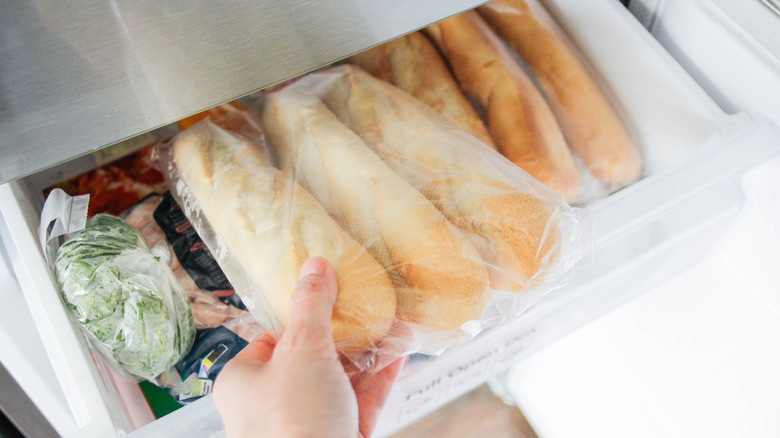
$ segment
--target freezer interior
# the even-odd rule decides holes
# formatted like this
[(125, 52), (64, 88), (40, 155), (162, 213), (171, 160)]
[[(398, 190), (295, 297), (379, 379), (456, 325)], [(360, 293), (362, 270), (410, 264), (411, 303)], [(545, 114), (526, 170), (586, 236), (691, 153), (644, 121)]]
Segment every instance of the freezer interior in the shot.
[[(397, 383), (376, 433), (388, 434), (477, 385), (522, 357), (622, 302), (642, 289), (631, 287), (639, 283), (651, 284), (700, 258), (708, 243), (707, 235), (733, 217), (743, 198), (734, 180), (746, 170), (778, 153), (780, 134), (776, 125), (759, 114), (725, 114), (619, 2), (604, 0), (549, 0), (544, 3), (591, 65), (634, 134), (644, 159), (643, 179), (607, 197), (584, 205), (591, 211), (595, 225), (593, 258), (576, 270), (571, 284), (548, 295), (522, 316), (436, 358), (413, 359)], [(55, 374), (73, 419), (58, 420), (62, 415), (50, 417), (59, 433), (68, 436), (78, 434), (135, 433), (139, 436), (200, 436), (220, 430), (220, 421), (209, 396), (156, 421), (137, 386), (114, 375), (103, 362), (92, 355), (64, 308), (37, 241), (44, 189), (148, 144), (154, 138), (166, 138), (174, 127), (168, 126), (7, 184), (0, 186), (0, 202), (4, 219), (11, 233), (3, 238), (17, 278)], [(679, 259), (668, 256), (677, 250)]]

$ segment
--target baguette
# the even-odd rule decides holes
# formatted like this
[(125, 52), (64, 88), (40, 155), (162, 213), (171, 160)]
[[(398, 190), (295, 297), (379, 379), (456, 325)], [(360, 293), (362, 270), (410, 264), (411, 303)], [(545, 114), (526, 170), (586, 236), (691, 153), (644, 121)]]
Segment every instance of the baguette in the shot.
[(611, 106), (594, 81), (555, 22), (535, 0), (495, 0), (479, 8), (479, 12), (523, 59), (535, 75), (540, 87), (558, 120), (569, 145), (580, 155), (587, 168), (599, 179), (609, 184), (623, 184), (638, 178), (641, 170), (640, 160), (628, 134)]
[(491, 287), (495, 289), (518, 291), (526, 289), (544, 276), (557, 260), (560, 246), (560, 230), (553, 215), (557, 208), (566, 208), (560, 197), (532, 178), (511, 179), (505, 176), (510, 171), (515, 178), (518, 170), (496, 153), (486, 148), (470, 147), (457, 132), (441, 128), (440, 115), (402, 91), (351, 66), (341, 66), (302, 79), (295, 85), (323, 90), (322, 100), (340, 120), (354, 131), (397, 173), (409, 182), (437, 206), (452, 223), (464, 230), (487, 264)]
[(269, 143), (278, 154), (282, 170), (291, 175), (314, 196), (348, 233), (365, 247), (390, 274), (398, 296), (397, 319), (418, 324), (437, 330), (450, 330), (480, 316), (486, 305), (489, 291), (487, 273), (475, 248), (427, 199), (394, 172), (353, 132), (341, 123), (316, 96), (302, 90), (281, 90), (268, 96), (263, 113), (263, 123)]
[(540, 92), (502, 46), (498, 39), (474, 11), (469, 11), (429, 26), (425, 30), (448, 61), (465, 94), (479, 105), (486, 116), (488, 126), (499, 151), (510, 160), (568, 200), (576, 196), (580, 188), (580, 177), (562, 133), (551, 111)]
[(373, 75), (397, 86), (425, 103), (464, 130), (470, 133), (483, 142), (495, 149), (495, 146), (482, 121), (463, 94), (435, 46), (420, 32), (414, 32), (374, 48), (352, 56), (348, 61), (361, 67)]
[[(237, 137), (206, 120), (181, 133), (173, 144), (172, 159), (181, 180), (188, 188), (208, 222), (243, 268), (254, 286), (263, 293), (275, 315), (285, 324), (289, 321), (290, 301), (301, 265), (310, 256), (319, 255), (328, 259), (335, 271), (339, 287), (332, 318), (333, 336), (339, 351), (350, 354), (371, 348), (387, 333), (394, 319), (396, 304), (395, 292), (385, 271), (362, 247), (348, 236), (307, 192), (280, 171), (270, 166), (257, 146)], [(249, 307), (256, 301), (242, 297)]]

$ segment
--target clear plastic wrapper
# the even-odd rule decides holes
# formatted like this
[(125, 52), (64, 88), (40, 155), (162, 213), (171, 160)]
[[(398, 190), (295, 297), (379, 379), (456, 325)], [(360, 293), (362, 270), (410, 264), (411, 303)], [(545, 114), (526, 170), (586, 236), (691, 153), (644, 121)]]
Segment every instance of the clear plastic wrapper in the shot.
[[(167, 370), (189, 351), (195, 334), (192, 313), (171, 271), (159, 253), (149, 248), (141, 235), (121, 218), (102, 214), (94, 216), (80, 229), (67, 229), (68, 239), (58, 248), (57, 241), (50, 232), (51, 203), (49, 208), (44, 208), (42, 225), (44, 249), (52, 248), (51, 256), (56, 252), (56, 260), (49, 259), (65, 302), (95, 351), (121, 375), (131, 379), (152, 379)], [(56, 191), (55, 198), (68, 196)]]
[(344, 232), (311, 196), (280, 171), (270, 166), (262, 146), (262, 132), (255, 120), (237, 109), (218, 119), (221, 126), (239, 128), (228, 131), (209, 120), (198, 123), (178, 136), (172, 143), (161, 148), (160, 159), (174, 195), (193, 225), (217, 259), (247, 308), (266, 330), (279, 333), (289, 314), (289, 303), (301, 264), (310, 256), (319, 255), (326, 257), (334, 267), (340, 287), (334, 310), (333, 332), (339, 350), (355, 358), (374, 347), (390, 329), (395, 316), (395, 294), (387, 274), (367, 252)]
[(483, 114), (498, 150), (511, 161), (568, 200), (573, 198), (580, 190), (580, 177), (568, 146), (553, 113), (541, 93), (531, 79), (520, 67), (500, 40), (475, 11), (468, 11), (433, 24), (424, 30), (446, 58), (462, 89)]
[[(584, 205), (602, 198), (640, 178), (642, 163), (639, 139), (609, 86), (578, 50), (546, 10), (535, 0), (495, 0), (468, 12), (348, 58), (345, 62), (357, 64), (379, 78), (398, 86), (464, 127), (468, 123), (452, 108), (465, 106), (468, 113), (478, 110), (469, 120), (471, 125), (481, 125), (483, 119), (491, 128), (490, 135), (482, 129), (465, 129), (489, 144), (497, 143), (499, 151), (522, 168), (564, 195), (572, 205)], [(439, 52), (429, 50), (430, 38), (439, 46)], [(464, 102), (461, 93), (466, 95), (472, 103)], [(450, 67), (445, 66), (440, 52), (446, 59)]]
[(332, 323), (337, 347), (359, 369), (380, 367), (399, 355), (415, 352), (437, 353), (525, 310), (544, 293), (567, 282), (571, 270), (589, 250), (592, 231), (586, 212), (572, 208), (560, 197), (496, 152), (407, 94), (348, 65), (305, 76), (272, 93), (248, 112), (224, 106), (159, 148), (161, 164), (175, 198), (218, 261), (250, 312), (270, 330), (280, 333), (288, 316), (290, 299), (301, 263), (315, 254), (329, 259), (340, 286)]
[(619, 103), (592, 67), (544, 7), (536, 0), (494, 0), (476, 9), (480, 14), (512, 50), (521, 66), (529, 72), (551, 108), (571, 149), (575, 154), (575, 160), (582, 177), (582, 189), (579, 195), (570, 201), (576, 203), (587, 202), (603, 196), (637, 180), (641, 175), (642, 163), (637, 140), (625, 118), (621, 119)]
[(466, 131), (485, 143), (495, 148), (493, 141), (482, 119), (476, 112), (459, 86), (446, 63), (434, 45), (421, 31), (417, 31), (347, 58), (346, 62), (357, 65), (373, 75), (402, 89), (428, 105)]

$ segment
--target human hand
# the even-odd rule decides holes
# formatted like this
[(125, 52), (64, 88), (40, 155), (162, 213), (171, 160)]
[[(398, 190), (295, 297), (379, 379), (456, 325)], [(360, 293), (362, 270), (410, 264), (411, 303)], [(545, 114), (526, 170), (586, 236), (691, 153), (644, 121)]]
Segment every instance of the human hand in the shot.
[(325, 258), (315, 257), (308, 260), (302, 265), (296, 289), (291, 299), (291, 311), (289, 324), (278, 343), (267, 333), (254, 340), (226, 364), (215, 382), (214, 401), (223, 419), (227, 436), (231, 438), (267, 436), (272, 437), (369, 437), (403, 361), (399, 359), (375, 374), (358, 376), (351, 383), (341, 363), (333, 341), (330, 321), (337, 292), (337, 282), (333, 271)]

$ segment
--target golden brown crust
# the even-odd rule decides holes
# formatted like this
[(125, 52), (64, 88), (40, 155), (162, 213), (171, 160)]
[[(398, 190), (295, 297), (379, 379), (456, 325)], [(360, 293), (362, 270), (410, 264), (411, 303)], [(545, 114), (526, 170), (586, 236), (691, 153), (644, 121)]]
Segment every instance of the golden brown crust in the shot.
[(487, 149), (466, 147), (457, 135), (439, 126), (440, 116), (400, 90), (374, 78), (351, 66), (343, 66), (326, 71), (321, 76), (312, 76), (301, 82), (305, 87), (307, 81), (330, 81), (321, 99), (339, 119), (359, 135), (392, 169), (433, 202), (451, 222), (466, 232), (488, 266), (491, 288), (506, 290), (523, 290), (558, 259), (561, 233), (554, 218), (552, 207), (562, 202), (559, 197), (531, 178), (507, 184), (501, 178), (502, 170), (497, 162), (501, 157), (485, 156), (496, 153)]
[(395, 292), (384, 270), (362, 247), (349, 237), (327, 214), (311, 195), (278, 170), (268, 165), (257, 147), (230, 134), (210, 122), (201, 122), (179, 135), (173, 146), (173, 161), (181, 177), (212, 227), (247, 273), (251, 281), (265, 297), (277, 317), (285, 324), (289, 318), (290, 300), (301, 264), (309, 257), (318, 255), (330, 260), (340, 286), (332, 320), (333, 336), (340, 351), (349, 354), (372, 347), (387, 333), (394, 319), (396, 302)]
[(517, 165), (568, 199), (573, 198), (580, 190), (580, 178), (569, 149), (550, 109), (544, 99), (531, 81), (503, 48), (497, 38), (473, 10), (432, 25), (425, 30), (446, 58), (466, 95), (479, 104), (487, 117), (487, 124), (500, 152)]
[(494, 149), (495, 146), (482, 120), (465, 97), (436, 48), (422, 32), (415, 32), (348, 58), (348, 61), (361, 67), (376, 77), (391, 83), (424, 102), (457, 125)]
[(626, 183), (639, 177), (641, 165), (637, 152), (620, 120), (570, 45), (564, 39), (563, 33), (535, 0), (495, 0), (478, 9), (480, 13), (525, 61), (534, 74), (560, 124), (566, 138), (570, 145), (582, 158), (587, 168), (598, 178), (608, 183)]
[(389, 168), (357, 135), (339, 121), (317, 97), (302, 90), (288, 89), (268, 95), (263, 113), (263, 120), (269, 142), (280, 157), (280, 167), (290, 174), (314, 196), (351, 236), (366, 247), (391, 275), (398, 297), (397, 315), (399, 320), (418, 324), (437, 330), (454, 329), (482, 314), (488, 298), (488, 275), (475, 248), (426, 198)]

